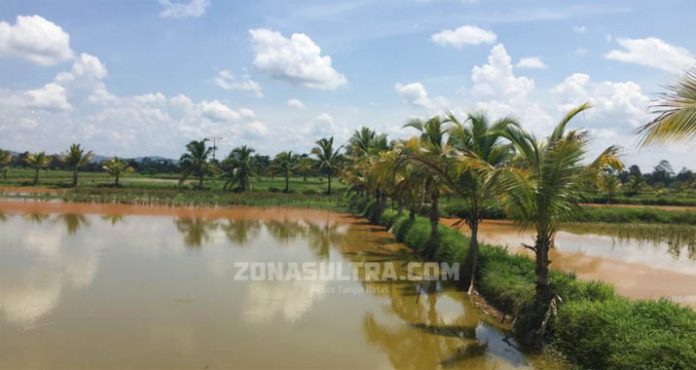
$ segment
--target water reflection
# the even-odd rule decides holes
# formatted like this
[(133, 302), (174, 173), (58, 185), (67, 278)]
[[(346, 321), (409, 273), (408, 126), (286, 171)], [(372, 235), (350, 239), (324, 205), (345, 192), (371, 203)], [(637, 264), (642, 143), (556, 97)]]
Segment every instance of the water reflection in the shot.
[[(285, 223), (282, 217), (262, 218), (224, 218), (80, 215), (10, 216), (0, 227), (0, 368), (82, 368), (109, 368), (114, 366), (127, 368), (220, 367), (257, 368), (325, 368), (398, 369), (526, 367), (527, 359), (502, 341), (505, 331), (494, 323), (487, 323), (462, 293), (436, 283), (340, 281), (233, 281), (235, 261), (318, 261), (328, 259), (341, 262), (396, 261), (405, 257), (387, 232), (355, 223), (342, 215), (293, 212), (296, 217)], [(360, 294), (346, 294), (329, 288), (380, 287)], [(199, 249), (197, 253), (186, 253), (191, 246)]]
[(687, 225), (655, 224), (571, 224), (563, 226), (563, 230), (580, 235), (606, 235), (612, 237), (615, 242), (620, 245), (625, 244), (630, 244), (631, 241), (635, 241), (639, 244), (658, 248), (666, 244), (666, 249), (669, 255), (676, 259), (683, 257), (690, 259), (696, 259), (696, 227)]
[(175, 224), (178, 231), (183, 235), (184, 239), (183, 239), (186, 246), (196, 249), (201, 247), (205, 243), (209, 242), (211, 237), (211, 232), (217, 229), (218, 225), (217, 221), (200, 218), (183, 217), (175, 220)]
[(73, 235), (77, 233), (82, 227), (86, 226), (90, 226), (90, 222), (84, 214), (77, 214), (70, 213), (66, 214), (61, 214), (57, 216), (57, 220), (63, 223), (69, 235)]
[(25, 219), (35, 224), (39, 224), (39, 225), (46, 221), (50, 216), (50, 215), (46, 213), (32, 212), (24, 215)]
[(261, 223), (259, 220), (245, 219), (229, 219), (220, 225), (221, 230), (224, 232), (228, 240), (233, 243), (242, 246), (247, 245), (252, 240), (257, 238), (261, 230)]

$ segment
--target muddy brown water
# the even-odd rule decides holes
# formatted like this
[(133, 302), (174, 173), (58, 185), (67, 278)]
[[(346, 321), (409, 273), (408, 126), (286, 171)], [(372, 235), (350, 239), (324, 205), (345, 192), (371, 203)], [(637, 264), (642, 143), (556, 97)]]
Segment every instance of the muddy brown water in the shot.
[[(696, 308), (696, 227), (684, 225), (598, 224), (570, 224), (563, 226), (556, 236), (555, 247), (551, 252), (552, 268), (575, 273), (580, 279), (605, 281), (614, 285), (619, 293), (630, 298), (643, 299), (652, 299), (665, 297), (677, 302)], [(486, 220), (480, 225), (479, 236), (482, 241), (494, 245), (507, 246), (513, 253), (530, 253), (521, 244), (533, 245), (535, 233), (530, 229), (524, 229), (510, 221)], [(456, 220), (444, 219), (443, 223), (451, 226)], [(468, 229), (464, 226), (459, 229), (468, 234)]]
[(504, 339), (508, 328), (485, 314), (463, 293), (445, 284), (429, 282), (369, 282), (361, 274), (356, 281), (235, 281), (235, 261), (334, 262), (356, 267), (361, 261), (395, 262), (402, 267), (404, 246), (394, 242), (389, 233), (348, 215), (320, 210), (275, 208), (179, 208), (0, 200), (0, 369), (448, 369), (563, 368), (559, 363), (522, 353)]

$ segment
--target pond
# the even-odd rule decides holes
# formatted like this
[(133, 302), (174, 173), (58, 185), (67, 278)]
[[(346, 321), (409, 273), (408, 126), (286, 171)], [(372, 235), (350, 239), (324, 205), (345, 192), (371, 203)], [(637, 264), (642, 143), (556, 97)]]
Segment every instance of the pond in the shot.
[[(648, 224), (566, 224), (556, 234), (555, 248), (550, 251), (551, 268), (573, 272), (579, 277), (586, 280), (599, 280), (608, 282), (615, 286), (620, 294), (633, 298), (650, 299), (665, 297), (692, 307), (696, 307), (696, 238), (696, 227), (688, 225)], [(521, 244), (532, 245), (534, 240), (534, 230), (524, 229), (508, 221), (486, 220), (480, 225), (480, 240), (491, 244), (505, 246), (518, 253), (529, 253)], [(452, 225), (456, 220), (443, 220), (445, 224)], [(467, 227), (462, 227), (462, 231), (468, 233)]]
[[(0, 200), (0, 369), (74, 369), (78, 368), (193, 369), (237, 368), (242, 369), (425, 369), (448, 368), (461, 369), (556, 368), (561, 366), (543, 358), (521, 354), (506, 338), (506, 327), (487, 314), (463, 293), (440, 281), (371, 281), (360, 267), (362, 262), (395, 263), (400, 270), (409, 257), (387, 232), (346, 215), (327, 211), (277, 208), (177, 208)], [(284, 263), (303, 262), (333, 263), (354, 271), (358, 279), (335, 280), (239, 280), (239, 265), (255, 261)]]

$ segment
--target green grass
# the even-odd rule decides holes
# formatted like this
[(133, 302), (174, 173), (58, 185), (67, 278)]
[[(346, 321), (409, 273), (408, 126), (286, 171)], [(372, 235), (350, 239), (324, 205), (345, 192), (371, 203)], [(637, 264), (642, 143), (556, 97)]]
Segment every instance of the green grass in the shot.
[[(598, 369), (681, 369), (692, 368), (696, 362), (696, 311), (665, 300), (655, 301), (632, 301), (617, 295), (613, 287), (605, 283), (580, 281), (572, 274), (552, 270), (550, 279), (553, 291), (563, 299), (557, 314), (551, 321), (546, 333), (547, 349), (561, 352), (565, 357), (581, 368)], [(477, 288), (491, 305), (509, 314), (522, 314), (516, 325), (515, 335), (524, 335), (529, 333), (530, 328), (525, 327), (525, 314), (532, 305), (535, 287), (534, 262), (526, 256), (509, 254), (504, 248), (490, 245), (481, 245), (477, 278)], [(399, 217), (394, 210), (386, 210), (379, 222), (389, 228), (396, 238), (411, 247), (417, 252), (422, 250), (430, 232), (429, 221), (422, 216), (410, 221), (407, 216)], [(455, 230), (441, 229), (442, 237), (436, 256), (439, 261), (462, 262), (468, 246), (468, 238)], [(350, 208), (355, 210), (368, 208), (365, 202), (351, 200)]]
[[(153, 204), (173, 206), (207, 205), (212, 206), (238, 205), (273, 206), (277, 205), (342, 210), (345, 206), (344, 196), (345, 186), (337, 181), (332, 181), (332, 195), (326, 195), (327, 183), (326, 179), (312, 178), (291, 178), (289, 193), (284, 193), (284, 178), (254, 177), (252, 191), (244, 193), (236, 193), (222, 190), (224, 180), (219, 178), (207, 178), (203, 190), (193, 190), (194, 179), (179, 187), (177, 176), (172, 174), (158, 175), (143, 175), (135, 174), (121, 179), (122, 187), (112, 187), (113, 179), (101, 172), (80, 172), (79, 187), (69, 189), (72, 173), (68, 171), (56, 170), (40, 172), (40, 180), (36, 187), (44, 187), (62, 189), (58, 196), (66, 201), (81, 202), (98, 202), (132, 204)], [(33, 177), (33, 171), (29, 169), (12, 169), (6, 179), (0, 179), (0, 186), (17, 186), (30, 188)], [(33, 193), (25, 196), (46, 198), (57, 197), (51, 194)]]
[[(671, 224), (696, 225), (696, 211), (688, 210), (663, 210), (648, 206), (642, 207), (581, 207), (581, 212), (575, 213), (573, 217), (566, 222), (618, 223), (656, 223)], [(463, 218), (467, 216), (468, 212), (464, 202), (457, 200), (450, 200), (443, 208), (444, 214), (449, 217)], [(493, 206), (484, 212), (484, 218), (489, 219), (506, 219), (510, 217), (498, 206)]]

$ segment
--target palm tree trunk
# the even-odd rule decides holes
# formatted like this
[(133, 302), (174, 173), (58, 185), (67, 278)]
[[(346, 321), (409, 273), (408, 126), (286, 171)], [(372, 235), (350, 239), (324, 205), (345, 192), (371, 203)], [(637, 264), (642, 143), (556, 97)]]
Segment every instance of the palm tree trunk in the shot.
[(76, 187), (78, 183), (78, 171), (76, 168), (73, 170), (72, 187)]
[(119, 185), (119, 175), (116, 175), (115, 178), (115, 186), (118, 187)]
[(39, 176), (39, 172), (40, 170), (37, 166), (35, 169), (35, 173), (33, 181), (33, 185), (36, 185), (38, 182)]
[(331, 195), (331, 175), (329, 175), (331, 174), (327, 175), (328, 181), (328, 190), (327, 194)]
[(431, 193), (431, 206), (429, 214), (430, 223), (431, 229), (431, 233), (425, 249), (425, 256), (428, 260), (434, 258), (436, 250), (438, 246), (439, 242), (439, 189), (433, 189)]
[(544, 301), (550, 300), (551, 296), (549, 281), (549, 267), (550, 263), (549, 258), (549, 249), (551, 245), (551, 233), (547, 231), (538, 232), (535, 248), (536, 262), (535, 271), (537, 280), (536, 283), (536, 293), (538, 298)]
[(477, 217), (472, 217), (468, 222), (470, 230), (470, 244), (466, 259), (465, 266), (464, 283), (466, 287), (468, 284), (468, 293), (472, 294), (475, 288), (476, 270), (479, 251), (478, 234), (479, 221)]
[(287, 174), (285, 177), (285, 186), (284, 193), (288, 193), (289, 189), (289, 177)]
[(198, 188), (201, 189), (203, 188), (204, 175), (199, 175), (199, 181)]

